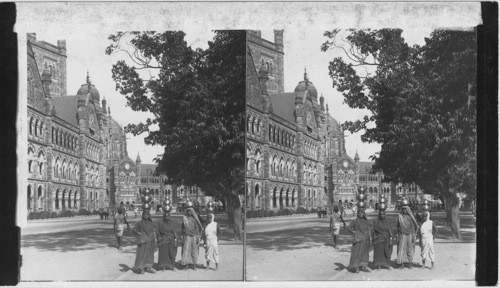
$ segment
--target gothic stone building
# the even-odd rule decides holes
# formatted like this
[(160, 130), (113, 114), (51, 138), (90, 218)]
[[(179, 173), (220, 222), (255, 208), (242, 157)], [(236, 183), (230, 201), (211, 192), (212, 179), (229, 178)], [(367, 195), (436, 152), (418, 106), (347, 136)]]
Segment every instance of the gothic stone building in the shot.
[(59, 40), (57, 46), (43, 41), (37, 41), (36, 34), (28, 34), (27, 52), (28, 92), (28, 164), (27, 207), (28, 211), (54, 211), (86, 209), (91, 210), (124, 204), (139, 203), (140, 193), (146, 189), (151, 190), (157, 205), (168, 195), (175, 201), (188, 197), (192, 199), (203, 196), (203, 192), (194, 187), (168, 185), (166, 176), (155, 174), (156, 165), (142, 164), (139, 155), (135, 162), (128, 156), (125, 132), (119, 123), (112, 118), (110, 109), (105, 99), (101, 101), (99, 92), (88, 76), (75, 95), (66, 95), (66, 44), (64, 40)]
[(27, 207), (29, 211), (53, 211), (83, 208), (91, 210), (104, 206), (106, 201), (105, 178), (106, 172), (104, 148), (109, 117), (105, 108), (105, 100), (101, 103), (98, 92), (89, 80), (81, 86), (76, 95), (66, 96), (66, 48), (65, 41), (58, 41), (57, 46), (43, 41), (37, 41), (35, 34), (29, 34), (27, 46), (28, 98), (28, 166)]
[(251, 210), (260, 209), (289, 209), (294, 210), (301, 206), (307, 209), (330, 206), (341, 201), (349, 201), (355, 198), (358, 185), (367, 186), (373, 202), (380, 192), (389, 192), (390, 183), (382, 183), (382, 175), (377, 176), (365, 168), (366, 164), (359, 161), (358, 155), (353, 159), (346, 154), (344, 135), (340, 125), (331, 115), (322, 95), (318, 100), (318, 92), (305, 73), (304, 80), (299, 82), (293, 92), (284, 92), (283, 31), (274, 31), (274, 42), (262, 39), (259, 31), (249, 31), (247, 35), (247, 129), (246, 133), (247, 139), (247, 208)]

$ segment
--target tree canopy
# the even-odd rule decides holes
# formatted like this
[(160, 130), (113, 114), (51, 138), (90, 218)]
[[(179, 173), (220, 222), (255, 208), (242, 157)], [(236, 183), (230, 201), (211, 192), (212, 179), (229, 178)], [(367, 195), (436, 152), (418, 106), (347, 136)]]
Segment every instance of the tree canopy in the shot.
[[(328, 39), (322, 46), (322, 50), (341, 49), (347, 57), (334, 58), (329, 65), (329, 73), (333, 81), (333, 87), (342, 93), (349, 107), (366, 109), (372, 113), (357, 121), (344, 123), (343, 128), (352, 132), (363, 130), (362, 140), (366, 142), (376, 142), (381, 144), (381, 154), (372, 156), (375, 161), (374, 169), (383, 172), (387, 180), (402, 183), (416, 183), (427, 193), (445, 197), (450, 200), (449, 205), (457, 206), (455, 193), (460, 192), (475, 195), (476, 155), (476, 120), (475, 103), (470, 101), (476, 94), (476, 64), (477, 60), (476, 37), (475, 32), (435, 30), (425, 41), (425, 45), (410, 46), (405, 42), (400, 29), (383, 29), (379, 30), (347, 30), (347, 36), (341, 37), (340, 29), (324, 33)], [(374, 127), (367, 124), (374, 123)]]
[(108, 36), (112, 44), (106, 49), (107, 54), (123, 52), (127, 55), (128, 61), (122, 60), (113, 65), (112, 76), (118, 91), (126, 97), (129, 106), (135, 111), (149, 111), (154, 116), (142, 123), (133, 123), (126, 126), (126, 131), (136, 135), (146, 132), (145, 143), (164, 146), (164, 154), (158, 161), (157, 172), (166, 174), (172, 183), (199, 186), (211, 195), (232, 198), (244, 193), (245, 113), (245, 48), (246, 35), (244, 31), (215, 31), (213, 40), (208, 42), (208, 49), (193, 49), (186, 43), (184, 31), (168, 31), (163, 33), (149, 32), (122, 32)]

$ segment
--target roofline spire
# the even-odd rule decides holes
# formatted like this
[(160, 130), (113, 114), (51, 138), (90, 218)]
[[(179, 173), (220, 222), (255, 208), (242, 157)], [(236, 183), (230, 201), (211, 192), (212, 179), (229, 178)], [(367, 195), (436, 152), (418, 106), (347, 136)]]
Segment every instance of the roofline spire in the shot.
[(89, 85), (91, 85), (89, 74), (89, 71), (87, 68), (87, 72), (86, 81), (87, 85), (91, 86)]
[(304, 71), (304, 81), (309, 82), (309, 80), (307, 74), (307, 70), (305, 66)]

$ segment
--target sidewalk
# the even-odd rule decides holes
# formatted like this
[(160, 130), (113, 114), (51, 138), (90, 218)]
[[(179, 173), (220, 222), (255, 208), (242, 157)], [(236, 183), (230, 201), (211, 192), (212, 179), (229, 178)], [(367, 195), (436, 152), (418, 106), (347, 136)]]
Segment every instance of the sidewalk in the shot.
[[(81, 280), (85, 281), (154, 280), (210, 280), (241, 280), (243, 276), (243, 248), (242, 241), (233, 241), (232, 230), (222, 227), (222, 233), (219, 244), (219, 250), (221, 262), (219, 272), (201, 270), (195, 271), (180, 271), (172, 277), (171, 271), (161, 273), (138, 275), (129, 270), (134, 265), (137, 242), (136, 237), (128, 232), (124, 233), (122, 246), (124, 250), (118, 250), (111, 222), (104, 225), (86, 224), (75, 231), (56, 227), (58, 231), (47, 233), (38, 233), (23, 235), (21, 242), (21, 255), (22, 259), (21, 274), (21, 281), (74, 281)], [(200, 266), (205, 264), (205, 253), (204, 248), (200, 246), (198, 262)], [(182, 247), (178, 247), (177, 261), (180, 261)], [(179, 229), (180, 217), (176, 217), (176, 224)], [(155, 254), (155, 264), (158, 260), (159, 255)], [(139, 216), (134, 222), (140, 220)]]
[[(374, 271), (370, 273), (350, 273), (345, 269), (349, 264), (350, 255), (352, 244), (352, 235), (341, 229), (339, 249), (334, 249), (332, 237), (325, 219), (314, 221), (302, 220), (307, 222), (299, 228), (281, 229), (272, 222), (268, 222), (273, 230), (247, 234), (246, 244), (247, 270), (247, 281), (254, 281), (276, 280), (285, 281), (334, 280), (453, 280), (473, 280), (475, 271), (475, 227), (472, 215), (463, 212), (461, 219), (462, 240), (451, 239), (449, 229), (444, 227), (445, 223), (444, 213), (436, 212), (432, 217), (438, 227), (438, 233), (435, 246), (436, 252), (436, 270), (405, 269), (388, 271), (389, 270)], [(394, 230), (397, 221), (396, 212), (388, 212), (389, 221)], [(414, 263), (421, 263), (420, 248), (416, 243)], [(393, 248), (392, 261), (396, 259), (397, 248), (395, 244)], [(372, 246), (369, 259), (371, 268), (373, 258), (373, 248)], [(372, 212), (368, 215), (369, 220), (376, 217), (376, 213)], [(354, 218), (350, 217), (346, 222), (347, 226)]]

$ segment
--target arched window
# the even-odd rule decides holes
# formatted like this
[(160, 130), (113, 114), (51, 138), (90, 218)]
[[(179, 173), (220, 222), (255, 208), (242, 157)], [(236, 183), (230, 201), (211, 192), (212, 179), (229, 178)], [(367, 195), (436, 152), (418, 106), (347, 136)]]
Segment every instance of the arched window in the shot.
[(66, 208), (66, 201), (67, 195), (65, 194), (67, 194), (66, 190), (63, 190), (62, 195), (62, 209), (65, 210)]
[(31, 185), (28, 185), (27, 188), (27, 209), (29, 213), (31, 211), (32, 199), (32, 192)]
[(71, 208), (72, 206), (72, 191), (73, 190), (69, 191), (68, 198), (68, 208)]
[(286, 205), (284, 206), (289, 207), (290, 203), (289, 202), (290, 190), (289, 188), (286, 192)]
[(33, 117), (31, 117), (29, 123), (29, 133), (30, 135), (33, 134)]
[(60, 189), (57, 189), (55, 199), (55, 209), (60, 209), (60, 205), (59, 200), (60, 202)]
[(284, 196), (285, 191), (284, 188), (281, 188), (279, 198), (279, 205), (281, 209), (284, 203), (285, 194)]
[(42, 200), (43, 194), (43, 189), (41, 185), (38, 186), (37, 197), (37, 206), (39, 210), (43, 210)]
[(276, 208), (277, 206), (277, 187), (275, 187), (273, 191), (273, 200), (272, 198), (273, 203), (271, 204), (273, 204), (273, 208)]
[(254, 205), (257, 207), (260, 206), (260, 189), (259, 184), (256, 184), (255, 187), (254, 201)]
[(77, 203), (78, 205), (79, 196), (78, 191), (75, 191), (73, 203), (73, 206), (76, 210), (78, 207)]

